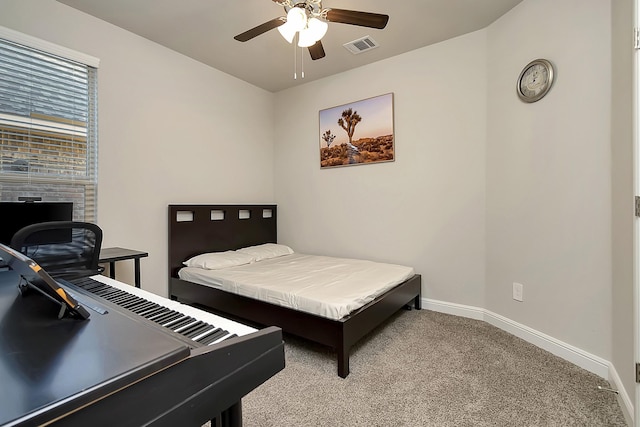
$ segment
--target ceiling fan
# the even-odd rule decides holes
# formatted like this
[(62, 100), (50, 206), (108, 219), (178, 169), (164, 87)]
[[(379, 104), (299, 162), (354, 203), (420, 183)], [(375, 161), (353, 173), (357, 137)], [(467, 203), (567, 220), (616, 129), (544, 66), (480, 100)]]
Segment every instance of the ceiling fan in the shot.
[(322, 0), (307, 0), (303, 1), (291, 0), (271, 0), (284, 8), (286, 16), (278, 17), (255, 27), (234, 37), (237, 41), (246, 42), (270, 30), (277, 28), (285, 39), (291, 44), (294, 37), (298, 33), (298, 46), (307, 47), (313, 60), (322, 59), (325, 55), (324, 49), (320, 40), (326, 32), (328, 26), (327, 22), (340, 23), (379, 29), (385, 28), (389, 19), (388, 15), (350, 10), (330, 8), (322, 8)]

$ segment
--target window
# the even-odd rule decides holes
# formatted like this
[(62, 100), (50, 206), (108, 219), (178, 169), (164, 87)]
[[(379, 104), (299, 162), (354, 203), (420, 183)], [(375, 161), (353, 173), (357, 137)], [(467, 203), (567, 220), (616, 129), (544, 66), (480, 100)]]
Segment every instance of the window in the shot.
[(20, 197), (35, 197), (45, 201), (70, 201), (74, 203), (74, 220), (96, 222), (97, 185), (97, 60), (0, 27), (0, 201), (18, 201)]

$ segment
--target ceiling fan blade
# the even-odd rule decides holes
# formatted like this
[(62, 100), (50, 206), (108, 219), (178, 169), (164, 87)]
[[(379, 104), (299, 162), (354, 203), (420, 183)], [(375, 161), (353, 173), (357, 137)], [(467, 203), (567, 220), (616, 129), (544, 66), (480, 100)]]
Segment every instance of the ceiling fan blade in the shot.
[(326, 9), (326, 20), (330, 22), (341, 23), (361, 26), (379, 29), (383, 29), (387, 24), (389, 19), (388, 15), (373, 13), (340, 9)]
[(315, 44), (309, 47), (308, 48), (309, 52), (313, 61), (325, 57), (325, 52), (322, 44), (320, 40), (318, 40)]
[(273, 29), (278, 27), (286, 22), (286, 17), (279, 17), (267, 22), (266, 22), (236, 36), (233, 38), (239, 41), (245, 42), (266, 32)]

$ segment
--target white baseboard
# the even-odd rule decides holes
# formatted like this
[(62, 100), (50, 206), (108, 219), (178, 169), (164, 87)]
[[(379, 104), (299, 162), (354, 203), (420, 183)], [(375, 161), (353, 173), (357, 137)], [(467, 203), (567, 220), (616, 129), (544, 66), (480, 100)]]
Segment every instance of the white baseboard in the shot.
[(422, 307), (429, 310), (484, 321), (570, 362), (609, 381), (614, 389), (619, 390), (618, 399), (626, 419), (633, 425), (634, 412), (633, 405), (613, 365), (608, 361), (550, 336), (485, 309), (437, 300), (422, 298)]
[(485, 314), (486, 310), (470, 306), (429, 299), (422, 298), (422, 307), (426, 309), (438, 312), (460, 316), (477, 320), (485, 320)]
[(610, 368), (608, 381), (612, 384), (612, 388), (619, 391), (618, 398), (618, 402), (622, 409), (626, 420), (629, 426), (634, 426), (634, 405), (631, 400), (625, 389), (619, 376), (615, 368), (612, 364), (609, 364)]

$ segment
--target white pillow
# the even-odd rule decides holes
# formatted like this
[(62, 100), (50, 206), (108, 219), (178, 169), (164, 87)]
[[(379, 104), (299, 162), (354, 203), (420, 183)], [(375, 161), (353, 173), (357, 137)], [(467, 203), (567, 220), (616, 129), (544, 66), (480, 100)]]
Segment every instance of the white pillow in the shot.
[(241, 253), (234, 251), (227, 251), (223, 252), (217, 252), (201, 254), (191, 258), (183, 263), (186, 267), (196, 267), (210, 270), (214, 270), (242, 265), (251, 263), (255, 261), (254, 257), (249, 254)]
[(294, 252), (291, 248), (285, 245), (279, 244), (269, 243), (265, 243), (260, 245), (252, 246), (239, 249), (235, 252), (251, 255), (255, 261), (259, 261), (286, 255), (293, 254)]

